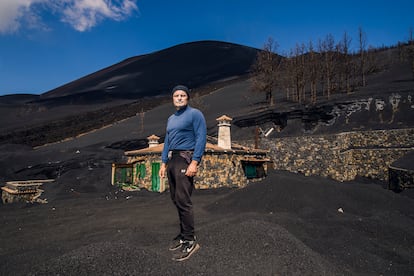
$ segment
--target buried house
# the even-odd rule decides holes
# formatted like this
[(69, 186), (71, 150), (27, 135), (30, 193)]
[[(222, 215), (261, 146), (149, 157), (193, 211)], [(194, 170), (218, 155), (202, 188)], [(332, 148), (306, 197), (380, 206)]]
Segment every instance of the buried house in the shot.
[[(208, 137), (204, 155), (199, 167), (197, 176), (195, 178), (195, 187), (199, 189), (206, 189), (224, 187), (245, 187), (250, 181), (259, 180), (266, 176), (268, 162), (270, 161), (267, 150), (248, 148), (231, 142), (231, 132), (230, 130), (232, 118), (224, 115), (216, 119), (218, 122), (218, 138)], [(148, 137), (148, 147), (138, 150), (126, 151), (127, 164), (112, 164), (112, 184), (122, 186), (126, 189), (144, 189), (161, 192), (165, 190), (168, 184), (165, 178), (162, 182), (158, 175), (161, 164), (161, 154), (163, 147), (159, 142), (160, 137), (153, 135)]]

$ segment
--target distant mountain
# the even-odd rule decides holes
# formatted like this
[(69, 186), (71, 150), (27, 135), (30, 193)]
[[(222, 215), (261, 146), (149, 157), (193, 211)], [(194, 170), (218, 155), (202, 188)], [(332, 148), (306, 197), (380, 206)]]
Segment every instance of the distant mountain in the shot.
[[(118, 128), (125, 119), (140, 118), (145, 119), (145, 132), (135, 133), (133, 138), (126, 138), (143, 120), (129, 127), (121, 138), (115, 139), (113, 133), (109, 137), (114, 140), (108, 144), (120, 144), (136, 146), (135, 141), (145, 141), (147, 136), (155, 133), (162, 136), (160, 122), (164, 122), (171, 112), (170, 88), (178, 83), (187, 84), (200, 97), (194, 97), (192, 103), (202, 109), (209, 124), (209, 135), (216, 135), (216, 117), (225, 114), (233, 118), (232, 136), (237, 140), (242, 140), (252, 136), (258, 127), (264, 130), (277, 127), (280, 132), (273, 131), (272, 135), (291, 136), (306, 134), (320, 134), (369, 129), (407, 128), (414, 126), (412, 96), (413, 79), (410, 64), (400, 60), (398, 49), (385, 49), (373, 53), (372, 60), (379, 69), (367, 76), (367, 85), (363, 87), (356, 87), (352, 93), (337, 92), (328, 97), (320, 92), (317, 104), (298, 103), (288, 98), (284, 90), (274, 91), (275, 106), (268, 106), (262, 93), (253, 93), (248, 73), (260, 50), (235, 44), (215, 41), (201, 41), (178, 45), (164, 50), (141, 56), (131, 58), (40, 95), (11, 95), (0, 97), (0, 144), (21, 144), (37, 146), (62, 140), (102, 128), (107, 129), (114, 125)], [(384, 103), (384, 108), (379, 115), (377, 103)], [(149, 115), (151, 111), (156, 108), (156, 113)]]
[(6, 95), (0, 96), (0, 104), (10, 105), (19, 104), (20, 104), (37, 100), (39, 97), (39, 95), (31, 94), (8, 94), (10, 95)]
[(245, 75), (249, 70), (257, 55), (258, 49), (230, 43), (215, 41), (200, 41), (182, 44), (149, 54), (130, 58), (74, 81), (40, 95), (37, 101), (46, 102), (52, 101), (60, 104), (71, 103), (87, 103), (120, 99), (134, 99), (151, 96), (156, 96), (168, 94), (171, 88), (178, 83), (185, 84), (192, 88), (198, 87), (209, 83), (237, 76)]
[[(29, 144), (38, 144), (30, 141), (37, 141), (40, 136), (46, 136), (48, 142), (59, 140), (133, 116), (138, 112), (145, 111), (165, 101), (172, 87), (178, 83), (187, 85), (198, 93), (206, 93), (219, 87), (241, 79), (245, 79), (260, 50), (242, 45), (217, 41), (198, 41), (178, 45), (152, 53), (130, 58), (39, 95), (8, 95), (0, 97), (0, 143), (8, 141), (18, 143), (23, 139)], [(50, 129), (61, 132), (58, 136), (48, 133)], [(36, 138), (28, 138), (35, 134)], [(78, 126), (74, 129), (71, 125)]]

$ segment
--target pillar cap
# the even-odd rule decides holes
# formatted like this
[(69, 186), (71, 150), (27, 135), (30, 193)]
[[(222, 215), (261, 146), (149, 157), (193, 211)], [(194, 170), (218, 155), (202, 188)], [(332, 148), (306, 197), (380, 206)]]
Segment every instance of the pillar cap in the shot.
[(232, 118), (227, 116), (228, 115), (223, 115), (215, 120), (220, 121), (232, 121)]
[(148, 140), (158, 140), (161, 138), (153, 134), (152, 135), (147, 137)]

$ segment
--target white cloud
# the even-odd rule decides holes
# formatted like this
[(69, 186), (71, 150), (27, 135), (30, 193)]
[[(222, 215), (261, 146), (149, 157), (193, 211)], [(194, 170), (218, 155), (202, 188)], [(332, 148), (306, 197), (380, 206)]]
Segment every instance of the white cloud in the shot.
[(36, 16), (31, 12), (30, 8), (32, 4), (44, 2), (44, 0), (2, 0), (0, 3), (0, 33), (12, 33), (18, 30), (21, 26), (24, 21), (33, 21)]
[(30, 22), (27, 27), (33, 27), (37, 21), (40, 27), (41, 11), (48, 11), (59, 17), (61, 21), (68, 24), (78, 31), (82, 32), (91, 29), (103, 20), (107, 19), (119, 21), (126, 19), (134, 13), (138, 11), (136, 0), (0, 0), (0, 33), (11, 33), (15, 32)]
[(73, 26), (77, 31), (84, 31), (93, 27), (102, 20), (106, 18), (112, 19), (118, 21), (122, 20), (132, 14), (137, 8), (135, 2), (130, 0), (118, 1), (92, 0), (80, 0), (76, 1), (71, 1), (64, 8), (62, 12), (64, 17), (61, 20)]

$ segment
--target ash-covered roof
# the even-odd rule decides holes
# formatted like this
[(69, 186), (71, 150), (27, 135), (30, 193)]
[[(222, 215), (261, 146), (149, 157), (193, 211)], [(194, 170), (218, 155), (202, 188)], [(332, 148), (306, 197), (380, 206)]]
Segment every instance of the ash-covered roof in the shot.
[[(208, 153), (215, 153), (213, 152), (221, 153), (219, 152), (227, 153), (231, 152), (235, 153), (258, 154), (265, 154), (269, 152), (268, 150), (258, 149), (251, 148), (240, 145), (233, 143), (231, 149), (225, 149), (220, 147), (216, 144), (212, 143), (212, 141), (216, 141), (218, 139), (208, 136), (206, 140), (210, 141), (206, 143), (205, 152)], [(161, 143), (158, 145), (137, 150), (127, 151), (125, 153), (126, 156), (141, 155), (156, 154), (161, 153), (163, 149), (164, 143)]]

